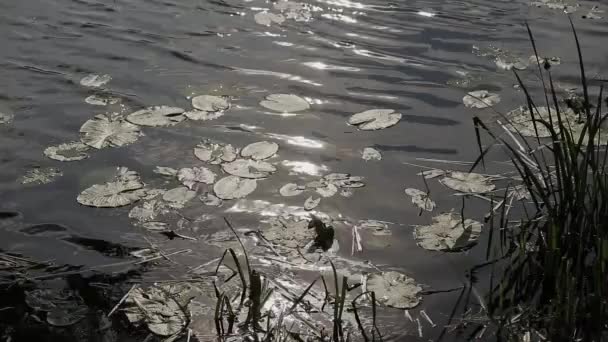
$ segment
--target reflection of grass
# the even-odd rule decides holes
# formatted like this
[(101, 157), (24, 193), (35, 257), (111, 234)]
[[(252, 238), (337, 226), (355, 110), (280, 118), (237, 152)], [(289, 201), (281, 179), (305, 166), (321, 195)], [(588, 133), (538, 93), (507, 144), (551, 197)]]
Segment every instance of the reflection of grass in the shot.
[[(247, 337), (254, 341), (322, 341), (343, 342), (360, 340), (344, 322), (343, 317), (345, 310), (352, 311), (355, 317), (359, 334), (365, 342), (374, 341), (382, 341), (382, 336), (376, 324), (376, 301), (374, 292), (368, 291), (360, 294), (354, 299), (349, 307), (345, 305), (347, 301), (347, 292), (358, 288), (360, 284), (350, 287), (346, 276), (342, 276), (342, 282), (334, 265), (331, 261), (335, 291), (335, 295), (331, 295), (324, 277), (320, 276), (325, 290), (325, 294), (322, 307), (318, 310), (323, 311), (328, 303), (332, 304), (331, 321), (331, 331), (326, 330), (323, 326), (302, 319), (298, 307), (302, 308), (306, 314), (313, 313), (318, 309), (313, 309), (309, 303), (305, 302), (305, 298), (310, 295), (312, 289), (319, 278), (314, 281), (299, 295), (293, 298), (283, 297), (291, 302), (290, 308), (277, 315), (270, 310), (264, 311), (264, 305), (270, 298), (273, 293), (273, 289), (269, 288), (268, 279), (252, 268), (249, 257), (241, 240), (229, 221), (225, 219), (226, 223), (236, 236), (243, 250), (245, 261), (244, 267), (233, 248), (227, 249), (220, 260), (216, 269), (216, 275), (222, 265), (232, 270), (234, 275), (238, 274), (241, 282), (240, 296), (231, 297), (227, 294), (222, 292), (214, 285), (217, 299), (214, 318), (218, 340), (222, 341), (230, 337), (238, 336)], [(367, 329), (362, 322), (356, 301), (365, 296), (371, 296), (372, 325)], [(292, 331), (294, 320), (299, 320), (307, 326), (308, 333)], [(226, 254), (230, 255), (235, 266), (236, 271), (223, 263)], [(246, 312), (244, 321), (237, 324), (240, 311)], [(287, 323), (288, 318), (292, 323)]]
[[(583, 123), (574, 130), (575, 123), (569, 122), (560, 106), (549, 64), (537, 64), (545, 95), (541, 101), (535, 101), (518, 75), (514, 73), (526, 97), (528, 109), (536, 131), (542, 128), (548, 130), (551, 136), (546, 142), (538, 139), (527, 140), (520, 134), (499, 135), (482, 123), (479, 118), (474, 118), (481, 155), (476, 166), (492, 146), (482, 149), (479, 135), (482, 130), (494, 139), (494, 145), (502, 145), (508, 153), (512, 164), (517, 170), (531, 196), (531, 201), (522, 208), (522, 215), (514, 226), (506, 210), (495, 220), (490, 235), (489, 248), (498, 262), (493, 264), (488, 310), (503, 334), (509, 336), (536, 333), (531, 336), (543, 336), (551, 341), (599, 341), (607, 336), (608, 293), (608, 177), (605, 172), (608, 154), (601, 144), (600, 127), (604, 118), (601, 113), (603, 86), (599, 90), (599, 95), (593, 107), (577, 33), (572, 25), (578, 53), (583, 94), (581, 119)], [(538, 102), (555, 112), (545, 118), (535, 116)], [(538, 53), (532, 33), (528, 28), (531, 43), (538, 58)], [(506, 122), (500, 125), (506, 130), (509, 125), (508, 118), (502, 117)], [(494, 277), (497, 273), (499, 278), (497, 283)]]

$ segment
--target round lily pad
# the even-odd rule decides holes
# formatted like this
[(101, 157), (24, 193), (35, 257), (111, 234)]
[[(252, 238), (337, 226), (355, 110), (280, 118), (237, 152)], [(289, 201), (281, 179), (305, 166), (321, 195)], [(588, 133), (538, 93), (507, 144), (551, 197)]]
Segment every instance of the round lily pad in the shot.
[(403, 274), (392, 271), (388, 272), (377, 273), (368, 275), (366, 284), (367, 290), (374, 292), (377, 303), (386, 306), (401, 309), (410, 309), (415, 307), (421, 302), (420, 293), (422, 289), (420, 285), (416, 284), (415, 280)]
[(51, 159), (66, 162), (73, 161), (77, 161), (85, 159), (89, 157), (88, 153), (89, 147), (78, 140), (77, 142), (72, 142), (60, 144), (61, 145), (47, 147), (44, 151), (44, 155)]
[(164, 337), (174, 336), (184, 330), (188, 321), (183, 305), (177, 302), (176, 296), (172, 295), (166, 288), (151, 287), (146, 289), (137, 288), (132, 291), (125, 301), (125, 306), (124, 311), (128, 320), (132, 323), (144, 323), (153, 334)]
[(89, 311), (88, 307), (83, 304), (79, 305), (75, 303), (73, 305), (56, 308), (48, 312), (46, 316), (46, 320), (48, 324), (53, 326), (60, 327), (67, 327), (75, 324), (85, 318)]
[(294, 183), (289, 183), (280, 188), (279, 193), (283, 196), (288, 197), (297, 196), (303, 193), (306, 188), (305, 186), (301, 186)]
[(504, 70), (513, 70), (511, 69), (520, 70), (524, 70), (529, 66), (528, 61), (517, 58), (505, 56), (500, 56), (495, 59), (495, 63), (498, 68)]
[(405, 193), (412, 198), (412, 203), (422, 210), (430, 211), (434, 210), (436, 206), (435, 202), (430, 199), (429, 194), (420, 190), (412, 188), (405, 189)]
[(478, 238), (481, 233), (482, 224), (476, 221), (469, 219), (463, 220), (460, 215), (452, 213), (444, 213), (433, 218), (433, 224), (425, 226), (416, 226), (414, 232), (414, 236), (419, 247), (429, 250), (455, 252), (465, 250), (476, 244)]
[(183, 168), (178, 171), (177, 176), (178, 180), (187, 187), (192, 190), (195, 184), (200, 183), (208, 184), (212, 184), (215, 180), (216, 175), (210, 170), (204, 167), (194, 167), (192, 168)]
[(175, 177), (177, 176), (178, 170), (173, 168), (160, 166), (156, 166), (154, 170), (153, 171), (154, 173), (166, 176)]
[(468, 93), (467, 95), (463, 97), (463, 101), (464, 105), (468, 108), (474, 108), (481, 109), (493, 106), (501, 101), (500, 96), (497, 94), (488, 92), (487, 90), (479, 90), (473, 91)]
[(168, 205), (174, 208), (178, 209), (184, 207), (187, 202), (196, 197), (196, 192), (191, 190), (186, 187), (178, 187), (167, 191), (164, 193), (162, 199), (167, 202)]
[(8, 113), (0, 112), (0, 125), (2, 124), (6, 124), (11, 123), (14, 117), (13, 115)]
[(117, 147), (129, 144), (137, 141), (141, 134), (139, 127), (123, 120), (112, 120), (104, 115), (100, 114), (84, 123), (80, 129), (82, 142), (89, 146), (98, 149), (106, 147)]
[(202, 203), (208, 206), (221, 206), (223, 202), (220, 198), (209, 192), (207, 192), (200, 196), (199, 197)]
[(320, 204), (321, 198), (319, 198), (315, 199), (315, 198), (311, 196), (305, 201), (304, 205), (304, 209), (308, 211), (310, 211), (317, 207)]
[(363, 230), (371, 231), (371, 234), (377, 236), (389, 236), (393, 234), (389, 227), (387, 223), (383, 221), (373, 220), (360, 220), (357, 225), (357, 228)]
[(222, 168), (226, 173), (243, 178), (250, 178), (254, 179), (261, 178), (265, 178), (269, 176), (277, 170), (273, 165), (263, 161), (258, 161), (246, 159), (238, 159), (233, 162), (222, 164)]
[(381, 152), (371, 147), (367, 147), (363, 149), (362, 154), (362, 159), (368, 161), (380, 161), (382, 158)]
[(246, 158), (250, 158), (256, 160), (262, 160), (267, 159), (275, 155), (279, 149), (279, 145), (273, 142), (263, 141), (258, 142), (254, 143), (248, 145), (241, 150), (241, 156)]
[(194, 152), (195, 156), (202, 161), (207, 162), (213, 164), (220, 164), (224, 162), (231, 162), (236, 160), (238, 152), (237, 149), (230, 144), (215, 143), (209, 140), (204, 140), (195, 147)]
[(118, 103), (121, 99), (114, 97), (107, 97), (96, 95), (91, 95), (84, 99), (87, 104), (101, 106), (105, 106)]
[(100, 87), (104, 85), (109, 82), (112, 78), (111, 76), (106, 74), (102, 75), (93, 74), (89, 74), (81, 79), (80, 82), (81, 85), (87, 87), (95, 88)]
[(372, 109), (352, 115), (348, 120), (348, 124), (357, 126), (361, 130), (377, 130), (387, 128), (395, 125), (402, 119), (402, 114), (398, 113), (391, 109)]
[[(531, 115), (528, 107), (520, 107), (507, 113), (507, 117), (509, 121), (507, 128), (512, 131), (527, 137), (535, 137), (544, 138), (551, 137), (551, 134), (548, 128), (543, 124), (539, 122), (534, 122)], [(557, 134), (560, 132), (559, 123), (556, 110), (555, 108), (537, 107), (534, 113), (534, 119), (549, 122), (551, 116), (553, 124), (553, 128)], [(568, 121), (571, 125), (575, 125), (577, 121), (576, 114), (570, 108), (566, 109), (560, 108), (560, 114), (564, 121)]]
[(140, 205), (133, 207), (128, 214), (129, 218), (136, 220), (139, 222), (148, 222), (154, 220), (159, 214), (164, 207), (163, 202), (158, 200), (151, 200), (144, 202)]
[(213, 120), (218, 118), (224, 115), (223, 111), (212, 112), (197, 110), (191, 110), (193, 111), (188, 111), (184, 112), (184, 116), (191, 120), (198, 121), (204, 121)]
[(304, 99), (296, 95), (290, 94), (272, 94), (267, 96), (264, 100), (260, 102), (261, 106), (274, 111), (284, 113), (293, 113), (306, 110), (310, 108), (310, 104)]
[(475, 173), (468, 173), (453, 171), (447, 176), (440, 180), (442, 184), (454, 190), (466, 193), (486, 193), (495, 189), (495, 186), (488, 177)]
[(285, 21), (285, 17), (283, 16), (284, 15), (267, 12), (259, 12), (254, 15), (254, 19), (256, 23), (261, 24), (259, 25), (270, 26), (274, 23), (279, 24), (283, 23)]
[(153, 106), (135, 112), (130, 114), (126, 117), (126, 120), (134, 124), (142, 126), (171, 126), (181, 122), (187, 118), (183, 115), (184, 111), (182, 108), (166, 106)]
[(228, 110), (230, 105), (227, 99), (223, 97), (208, 95), (200, 95), (192, 98), (192, 106), (200, 111), (213, 112)]
[(58, 177), (63, 176), (62, 171), (56, 168), (50, 167), (43, 168), (35, 168), (26, 172), (21, 178), (21, 184), (34, 185), (39, 185), (48, 184), (54, 181)]
[(228, 200), (242, 198), (248, 195), (254, 191), (257, 187), (257, 183), (255, 179), (250, 179), (242, 178), (235, 176), (227, 176), (217, 182), (214, 186), (214, 191), (217, 197), (221, 199)]
[(326, 186), (317, 188), (314, 190), (321, 196), (326, 198), (334, 196), (338, 191), (338, 189), (334, 184), (328, 183), (330, 184), (326, 184)]
[(77, 197), (77, 201), (81, 204), (87, 206), (108, 208), (124, 206), (135, 202), (141, 199), (145, 194), (144, 185), (141, 181), (138, 174), (134, 171), (130, 171), (125, 167), (118, 168), (118, 174), (111, 181), (104, 184), (96, 184), (86, 189)]

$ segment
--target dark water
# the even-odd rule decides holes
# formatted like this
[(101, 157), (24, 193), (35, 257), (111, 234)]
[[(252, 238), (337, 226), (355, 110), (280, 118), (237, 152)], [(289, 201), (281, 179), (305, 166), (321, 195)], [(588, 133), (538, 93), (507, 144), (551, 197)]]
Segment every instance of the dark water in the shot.
[[(372, 239), (355, 258), (407, 273), (432, 290), (459, 287), (465, 280), (464, 271), (482, 259), (486, 249), (479, 247), (465, 254), (431, 253), (415, 246), (411, 225), (429, 223), (431, 215), (420, 216), (403, 193), (404, 187), (425, 187), (415, 168), (403, 162), (442, 167), (446, 165), (420, 161), (415, 158), (473, 160), (477, 154), (471, 119), (476, 113), (488, 119), (492, 112), (467, 109), (460, 102), (467, 90), (487, 89), (500, 94), (503, 100), (495, 109), (505, 112), (518, 106), (523, 98), (510, 71), (498, 71), (492, 59), (472, 54), (473, 46), (495, 46), (525, 58), (532, 53), (523, 22), (529, 20), (542, 55), (561, 57), (562, 64), (555, 69), (560, 81), (576, 84), (578, 64), (567, 17), (554, 9), (529, 7), (526, 1), (449, 0), (401, 1), (305, 0), (312, 10), (311, 21), (286, 20), (283, 24), (266, 27), (255, 23), (252, 15), (264, 8), (272, 8), (271, 2), (227, 0), (125, 0), (106, 0), (0, 1), (0, 111), (15, 113), (14, 123), (0, 127), (0, 209), (20, 212), (20, 219), (1, 225), (0, 250), (81, 267), (121, 261), (132, 248), (147, 247), (146, 235), (168, 248), (194, 248), (196, 257), (206, 262), (221, 249), (177, 240), (169, 241), (132, 226), (127, 216), (128, 208), (106, 210), (83, 207), (74, 200), (81, 190), (99, 181), (116, 165), (138, 171), (146, 183), (160, 178), (151, 171), (157, 165), (177, 167), (200, 165), (191, 150), (203, 138), (213, 138), (241, 146), (260, 140), (272, 140), (280, 144), (280, 160), (306, 162), (310, 173), (347, 172), (366, 177), (367, 186), (348, 199), (338, 196), (323, 201), (319, 209), (335, 217), (340, 214), (349, 220), (376, 219), (394, 222), (392, 238)], [(94, 93), (78, 83), (88, 73), (109, 74), (114, 78), (105, 86), (131, 110), (150, 105), (172, 105), (190, 108), (188, 96), (208, 93), (232, 96), (233, 108), (217, 121), (186, 122), (172, 128), (144, 128), (145, 136), (133, 145), (96, 151), (88, 160), (62, 164), (45, 158), (41, 151), (47, 146), (78, 139), (80, 125), (106, 108), (85, 104), (84, 98)], [(580, 35), (589, 77), (602, 78), (608, 62), (607, 19), (589, 20), (580, 17), (598, 2), (581, 2), (579, 11), (571, 15)], [(360, 132), (345, 123), (350, 114), (373, 108), (392, 108), (404, 114), (398, 126), (375, 132)], [(284, 183), (313, 178), (304, 172), (294, 175), (285, 162), (273, 178), (263, 183), (248, 199), (300, 206), (306, 197), (282, 198), (277, 191)], [(310, 100), (313, 108), (302, 115), (287, 117), (267, 113), (257, 102), (270, 93), (293, 93)], [(256, 228), (259, 213), (228, 213), (231, 203), (218, 210), (206, 208), (212, 219), (186, 235), (197, 236), (222, 228), (218, 218), (228, 214), (240, 226)], [(426, 296), (420, 306), (441, 326), (446, 320), (458, 293)], [(26, 171), (38, 166), (60, 168), (65, 175), (47, 186), (22, 186), (17, 179)], [(441, 212), (460, 206), (460, 201), (435, 182), (429, 185)], [(471, 87), (449, 86), (450, 80), (459, 79), (459, 71), (482, 76)], [(364, 162), (359, 151), (370, 145), (384, 154), (381, 162)], [(344, 255), (350, 252), (349, 231), (341, 232)], [(522, 72), (526, 81), (537, 82), (532, 70)], [(432, 338), (438, 329), (426, 326), (425, 338)], [(417, 336), (414, 326), (409, 326), (402, 336)], [(294, 143), (294, 137), (307, 137), (309, 143)]]

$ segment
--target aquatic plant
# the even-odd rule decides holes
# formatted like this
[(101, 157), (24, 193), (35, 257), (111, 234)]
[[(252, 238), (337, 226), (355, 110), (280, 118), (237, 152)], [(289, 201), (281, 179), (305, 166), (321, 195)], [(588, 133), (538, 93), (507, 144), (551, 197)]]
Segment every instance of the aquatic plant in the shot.
[[(527, 26), (530, 40), (535, 54), (538, 73), (544, 89), (544, 98), (535, 99), (516, 71), (512, 70), (526, 98), (526, 115), (536, 138), (529, 138), (518, 128), (522, 126), (503, 114), (497, 122), (503, 134), (489, 127), (478, 117), (473, 118), (481, 154), (473, 168), (481, 165), (488, 151), (495, 146), (504, 148), (531, 198), (518, 209), (505, 204), (499, 214), (490, 213), (490, 228), (487, 255), (492, 269), (491, 286), (487, 306), (490, 317), (499, 328), (499, 337), (530, 339), (532, 333), (535, 339), (555, 341), (602, 341), (607, 337), (608, 297), (608, 176), (606, 172), (607, 153), (602, 128), (606, 116), (602, 114), (603, 85), (600, 85), (597, 100), (592, 99), (579, 40), (574, 26), (570, 20), (578, 54), (582, 93), (582, 113), (576, 120), (560, 102), (555, 86), (550, 61), (540, 59), (531, 29)], [(482, 147), (480, 135), (483, 131), (493, 139), (492, 145)]]

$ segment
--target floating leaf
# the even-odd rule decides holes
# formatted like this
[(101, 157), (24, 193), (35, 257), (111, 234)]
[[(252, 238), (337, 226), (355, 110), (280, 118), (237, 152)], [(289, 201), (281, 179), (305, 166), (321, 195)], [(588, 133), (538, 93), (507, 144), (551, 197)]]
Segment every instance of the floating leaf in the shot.
[(194, 152), (195, 156), (199, 159), (205, 162), (208, 162), (212, 164), (220, 164), (223, 162), (231, 162), (236, 160), (238, 151), (230, 144), (215, 143), (208, 140), (204, 140), (195, 147)]
[(179, 209), (184, 207), (187, 202), (196, 197), (196, 192), (191, 190), (186, 187), (178, 187), (167, 191), (164, 193), (162, 199), (167, 202), (168, 205), (174, 208)]
[(62, 176), (63, 174), (59, 169), (51, 167), (45, 168), (36, 168), (32, 170), (27, 171), (21, 178), (21, 184), (25, 184), (38, 185), (48, 184), (54, 181), (58, 177)]
[(82, 142), (94, 148), (99, 149), (106, 147), (117, 147), (132, 143), (138, 140), (141, 134), (139, 127), (128, 122), (119, 119), (111, 120), (107, 116), (100, 114), (84, 123), (80, 129)]
[(442, 184), (454, 190), (466, 193), (486, 193), (495, 189), (495, 185), (490, 183), (490, 178), (476, 173), (468, 173), (453, 171), (450, 175), (440, 180)]
[(350, 174), (347, 178), (343, 179), (328, 180), (328, 182), (338, 187), (343, 188), (357, 188), (364, 187), (366, 183), (363, 183), (364, 177), (358, 176), (350, 176)]
[(218, 118), (224, 115), (224, 112), (220, 111), (216, 112), (210, 112), (198, 110), (194, 110), (192, 111), (188, 111), (184, 112), (184, 116), (191, 120), (198, 121), (204, 121), (213, 120)]
[(151, 231), (160, 232), (168, 231), (169, 227), (167, 223), (163, 222), (153, 221), (149, 221), (151, 222), (145, 222), (141, 223), (141, 226), (146, 229)]
[(223, 203), (222, 199), (209, 192), (205, 192), (204, 194), (199, 197), (202, 203), (208, 206), (221, 206)]
[(338, 188), (333, 184), (330, 183), (323, 187), (316, 188), (316, 192), (323, 197), (327, 198), (333, 196), (338, 192)]
[(310, 104), (304, 99), (296, 95), (290, 94), (272, 94), (267, 96), (264, 101), (259, 102), (261, 106), (266, 108), (277, 112), (288, 113), (292, 113), (306, 110), (310, 108)]
[[(527, 137), (535, 137), (544, 138), (551, 137), (550, 130), (543, 124), (537, 121), (536, 124), (532, 119), (529, 109), (526, 107), (520, 107), (507, 113), (507, 117), (509, 121), (507, 128), (512, 131)], [(555, 108), (550, 108), (550, 113), (547, 107), (536, 107), (534, 118), (537, 120), (544, 120), (549, 123), (551, 117), (553, 124), (553, 128), (557, 134), (560, 132), (559, 123), (557, 116), (557, 112)], [(562, 120), (567, 121), (570, 125), (574, 126), (578, 122), (578, 118), (572, 109), (568, 108), (566, 109), (560, 108), (560, 115), (562, 116)]]
[(294, 183), (289, 183), (285, 185), (279, 190), (279, 193), (283, 196), (288, 197), (297, 196), (303, 193), (306, 188), (305, 186), (301, 186)]
[(246, 158), (250, 158), (256, 160), (262, 160), (267, 159), (275, 155), (279, 149), (279, 145), (273, 142), (263, 141), (258, 142), (254, 143), (248, 145), (241, 150), (241, 156)]
[(158, 200), (151, 200), (144, 202), (140, 205), (133, 207), (128, 214), (129, 218), (136, 220), (140, 222), (148, 222), (154, 220), (158, 215), (164, 207), (163, 202)]
[(5, 124), (11, 123), (13, 121), (14, 115), (7, 113), (0, 112), (0, 125)]
[(165, 106), (153, 106), (132, 113), (127, 116), (126, 120), (134, 124), (142, 126), (171, 126), (181, 122), (187, 118), (183, 115), (184, 111), (182, 108)]
[(70, 290), (50, 288), (51, 289), (37, 289), (29, 291), (25, 291), (25, 303), (32, 309), (38, 311), (46, 312), (46, 320), (49, 325), (60, 327), (66, 327), (74, 324), (85, 318), (88, 312), (88, 308), (80, 297)]
[(57, 308), (47, 313), (46, 318), (47, 324), (58, 327), (67, 327), (73, 325), (77, 323), (86, 317), (89, 311), (88, 307), (82, 303), (74, 303), (70, 305)]
[(541, 66), (547, 63), (552, 66), (555, 65), (560, 65), (562, 60), (558, 57), (538, 57), (535, 55), (533, 55), (529, 57), (529, 60), (531, 64), (540, 64)]
[(511, 58), (506, 56), (496, 57), (495, 62), (496, 66), (500, 69), (505, 70), (510, 70), (514, 69), (519, 70), (525, 70), (528, 66), (528, 61), (523, 60), (519, 58)]
[(393, 234), (386, 222), (375, 220), (360, 220), (357, 225), (357, 228), (363, 230), (368, 230), (372, 232), (372, 235), (379, 236), (388, 236)]
[(271, 26), (272, 23), (280, 24), (284, 22), (285, 21), (285, 17), (284, 16), (280, 14), (276, 14), (268, 12), (259, 12), (254, 15), (254, 18), (255, 22), (261, 25), (267, 26)]
[(212, 112), (224, 111), (229, 109), (230, 105), (227, 99), (223, 97), (208, 95), (200, 95), (192, 98), (192, 106), (197, 109), (201, 111)]
[(223, 164), (222, 168), (226, 173), (243, 178), (264, 178), (269, 176), (277, 170), (273, 165), (263, 161), (258, 161), (246, 159), (238, 159), (232, 162)]
[(145, 290), (140, 288), (133, 289), (125, 301), (125, 307), (124, 311), (128, 319), (132, 323), (145, 323), (148, 329), (156, 335), (166, 337), (173, 336), (184, 330), (188, 321), (185, 310), (182, 306), (166, 288), (154, 287), (150, 287)]
[(417, 189), (410, 188), (405, 189), (405, 193), (412, 198), (412, 203), (422, 210), (431, 211), (435, 209), (436, 205), (434, 201), (432, 201), (427, 193)]
[(303, 247), (308, 243), (314, 240), (315, 233), (312, 229), (308, 229), (309, 222), (306, 220), (301, 220), (292, 217), (288, 218), (274, 217), (268, 221), (268, 225), (262, 228), (262, 233), (266, 239), (281, 247), (294, 248)]
[(109, 82), (112, 78), (110, 75), (105, 74), (103, 75), (89, 74), (81, 79), (80, 82), (81, 85), (87, 87), (95, 88), (100, 87), (104, 85)]
[(476, 221), (469, 219), (463, 220), (460, 215), (452, 213), (445, 213), (434, 217), (432, 225), (415, 227), (414, 236), (419, 247), (429, 250), (455, 252), (464, 250), (469, 248), (476, 244), (478, 238), (481, 233), (482, 224)]
[(152, 171), (155, 173), (166, 176), (175, 177), (177, 176), (178, 170), (173, 168), (168, 167), (156, 166), (154, 170)]
[(77, 201), (81, 204), (87, 206), (108, 208), (124, 206), (135, 202), (141, 199), (145, 194), (144, 185), (141, 181), (138, 174), (134, 171), (130, 171), (125, 167), (120, 167), (116, 176), (110, 181), (104, 184), (96, 184), (86, 189), (77, 197)]
[(377, 302), (381, 305), (401, 309), (410, 309), (415, 307), (420, 303), (421, 299), (419, 295), (422, 289), (413, 279), (403, 274), (392, 271), (372, 274), (367, 276), (366, 286), (368, 291), (373, 291)]
[(341, 189), (340, 191), (340, 195), (343, 197), (348, 198), (352, 197), (354, 195), (354, 191), (351, 189)]
[(402, 114), (398, 113), (391, 109), (372, 109), (352, 115), (347, 122), (351, 125), (355, 125), (361, 130), (377, 130), (387, 128), (395, 125), (401, 120)]
[(312, 210), (318, 206), (320, 204), (321, 198), (314, 199), (311, 195), (305, 202), (304, 205), (304, 209), (308, 211)]
[(417, 173), (417, 175), (422, 176), (426, 179), (431, 179), (446, 175), (449, 172), (444, 170), (438, 169), (429, 169), (431, 170), (427, 170)]
[(227, 176), (217, 182), (214, 186), (214, 191), (217, 197), (226, 200), (242, 198), (248, 195), (254, 191), (257, 187), (257, 183), (255, 179), (248, 179), (240, 178), (236, 176)]
[(118, 103), (121, 99), (114, 97), (106, 97), (95, 95), (91, 95), (84, 99), (87, 104), (101, 106), (105, 106)]
[(501, 101), (499, 94), (491, 93), (485, 90), (478, 90), (474, 91), (468, 93), (467, 95), (463, 97), (463, 101), (464, 105), (468, 108), (474, 108), (481, 109), (493, 106)]
[(195, 184), (200, 183), (208, 184), (212, 184), (215, 180), (216, 175), (210, 170), (204, 167), (194, 167), (192, 168), (183, 168), (178, 171), (177, 176), (178, 180), (187, 187), (192, 190)]
[(304, 3), (291, 1), (280, 0), (280, 1), (275, 2), (273, 6), (277, 10), (282, 11), (285, 15), (287, 19), (292, 19), (296, 21), (307, 21), (311, 20), (312, 16), (310, 6)]
[(362, 154), (362, 159), (368, 161), (380, 161), (382, 158), (381, 152), (371, 147), (367, 147), (363, 149)]
[(44, 151), (45, 156), (52, 159), (65, 162), (82, 160), (88, 158), (89, 156), (87, 153), (89, 147), (78, 140), (77, 142), (72, 142), (60, 144), (61, 145), (47, 147)]

